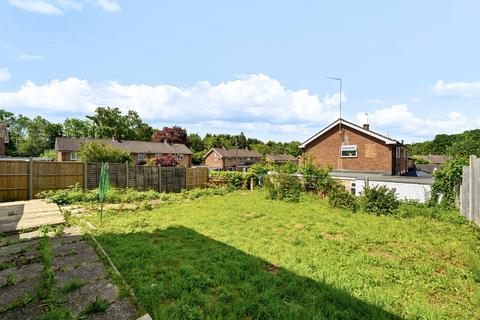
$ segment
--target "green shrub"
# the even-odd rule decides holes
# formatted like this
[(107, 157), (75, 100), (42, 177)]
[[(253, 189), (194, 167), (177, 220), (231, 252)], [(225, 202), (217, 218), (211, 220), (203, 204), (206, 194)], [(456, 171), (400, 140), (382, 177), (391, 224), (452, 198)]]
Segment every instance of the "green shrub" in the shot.
[(329, 193), (338, 187), (338, 182), (330, 176), (331, 169), (327, 167), (318, 167), (314, 165), (311, 161), (307, 161), (304, 166), (300, 168), (300, 172), (303, 176), (303, 182), (305, 190), (314, 190), (322, 194), (327, 194)]
[(248, 188), (251, 179), (256, 177), (254, 173), (250, 172), (225, 171), (210, 171), (210, 176), (215, 178), (222, 179), (228, 187), (235, 189), (244, 189)]
[(303, 188), (302, 184), (299, 178), (290, 174), (284, 173), (277, 173), (279, 174), (269, 175), (266, 180), (267, 196), (268, 199), (277, 200), (281, 200), (293, 202), (298, 202), (300, 198)]
[(421, 203), (414, 201), (406, 201), (400, 203), (399, 208), (396, 210), (395, 215), (401, 218), (405, 218), (424, 217), (441, 221), (449, 222), (455, 224), (464, 224), (468, 223), (466, 219), (455, 210), (442, 206), (431, 206), (428, 204)]
[(102, 142), (91, 141), (93, 142), (88, 142), (82, 143), (78, 153), (81, 160), (88, 162), (99, 162), (120, 163), (131, 162), (132, 159), (129, 153), (107, 144)]
[(360, 206), (364, 212), (379, 215), (388, 215), (393, 214), (398, 207), (400, 203), (396, 197), (396, 189), (390, 189), (385, 186), (376, 186), (372, 187), (365, 187), (360, 198)]
[(334, 189), (329, 193), (328, 198), (329, 203), (332, 207), (346, 209), (355, 212), (358, 210), (358, 201), (355, 195), (348, 191), (342, 186)]
[(448, 161), (439, 169), (434, 172), (435, 180), (432, 189), (430, 203), (432, 205), (436, 205), (441, 197), (441, 204), (448, 208), (454, 208), (455, 196), (458, 194), (461, 183), (462, 183), (463, 167), (469, 164), (469, 160), (465, 158), (459, 158), (457, 159)]

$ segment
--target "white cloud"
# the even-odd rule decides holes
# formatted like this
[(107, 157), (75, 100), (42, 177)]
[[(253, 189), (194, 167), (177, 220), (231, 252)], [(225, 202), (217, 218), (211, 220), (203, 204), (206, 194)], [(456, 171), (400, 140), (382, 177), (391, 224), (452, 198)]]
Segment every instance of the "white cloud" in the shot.
[(116, 12), (121, 10), (121, 8), (119, 4), (115, 1), (109, 0), (97, 0), (96, 2), (98, 6), (105, 10), (105, 11), (112, 12)]
[[(167, 85), (158, 85), (134, 84), (126, 85), (115, 82), (91, 82), (74, 78), (55, 80), (45, 84), (38, 84), (28, 81), (16, 91), (8, 92), (0, 92), (0, 105), (8, 109), (24, 110), (25, 108), (53, 113), (62, 110), (66, 112), (80, 114), (91, 113), (97, 106), (115, 106), (125, 111), (129, 109), (137, 110), (141, 117), (152, 123), (172, 123), (210, 126), (214, 125), (220, 128), (234, 126), (245, 130), (249, 128), (274, 132), (293, 133), (300, 131), (309, 135), (337, 117), (339, 94), (327, 95), (322, 99), (306, 90), (292, 90), (285, 87), (278, 81), (263, 74), (253, 74), (240, 79), (232, 80), (213, 85), (204, 80), (186, 88)], [(291, 138), (300, 139), (297, 134)], [(341, 99), (346, 100), (344, 93)]]
[(56, 6), (53, 4), (46, 1), (40, 0), (9, 0), (10, 4), (16, 7), (27, 11), (40, 13), (47, 14), (62, 14), (62, 10), (61, 10)]
[[(404, 139), (407, 141), (417, 141), (426, 137), (430, 137), (439, 133), (444, 133), (448, 134), (461, 132), (475, 128), (480, 125), (480, 118), (470, 118), (458, 112), (451, 112), (447, 114), (424, 117), (422, 117), (409, 110), (407, 104), (397, 104), (385, 108), (369, 111), (369, 121), (371, 125), (371, 129), (385, 134), (395, 132), (395, 139)], [(366, 120), (363, 112), (356, 115), (356, 121), (361, 124)]]
[(7, 70), (9, 69), (4, 68), (0, 68), (0, 81), (9, 81), (11, 79), (11, 75), (9, 71)]
[(110, 12), (116, 12), (122, 10), (118, 2), (114, 0), (7, 0), (10, 4), (16, 7), (27, 11), (46, 14), (61, 14), (67, 11), (73, 10), (77, 11), (81, 11), (84, 7), (88, 5), (101, 8), (105, 11)]
[(44, 56), (38, 55), (22, 54), (17, 57), (20, 60), (28, 61), (35, 60), (41, 60), (45, 58)]
[(449, 97), (464, 97), (469, 98), (480, 97), (480, 82), (454, 82), (446, 83), (441, 79), (434, 84), (433, 89), (434, 93), (440, 96)]

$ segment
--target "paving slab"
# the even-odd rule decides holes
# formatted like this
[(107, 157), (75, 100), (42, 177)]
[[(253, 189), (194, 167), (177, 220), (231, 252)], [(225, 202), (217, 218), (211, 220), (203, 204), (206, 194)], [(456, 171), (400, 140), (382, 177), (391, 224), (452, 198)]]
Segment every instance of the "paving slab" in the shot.
[(38, 228), (44, 225), (52, 225), (66, 223), (63, 216), (57, 204), (49, 203), (43, 200), (29, 200), (27, 201), (20, 201), (0, 203), (0, 232), (9, 233), (15, 233), (24, 229)]
[(58, 287), (63, 287), (71, 281), (74, 280), (78, 280), (84, 283), (91, 283), (98, 280), (103, 279), (107, 276), (107, 272), (102, 262), (94, 262), (93, 263), (85, 264), (80, 266), (76, 268), (71, 268), (64, 271), (58, 271), (55, 275), (55, 282)]
[(54, 270), (65, 270), (78, 267), (83, 264), (87, 264), (93, 262), (99, 261), (99, 259), (94, 251), (91, 247), (86, 247), (85, 249), (75, 254), (60, 256), (55, 257), (53, 262), (53, 266)]
[(36, 292), (35, 292), (40, 280), (37, 278), (32, 278), (34, 279), (29, 279), (16, 284), (0, 288), (0, 310), (1, 310), (15, 302), (21, 301), (27, 297), (34, 297)]
[(81, 235), (62, 235), (64, 236), (59, 236), (51, 239), (51, 244), (52, 248), (56, 248), (62, 246), (66, 244), (73, 243), (83, 240), (83, 236)]
[(31, 241), (27, 241), (0, 247), (0, 256), (2, 256), (19, 253), (22, 251), (36, 249), (34, 248), (38, 246), (40, 240), (33, 240)]
[(93, 284), (87, 285), (82, 287), (77, 290), (66, 295), (66, 300), (64, 306), (72, 311), (76, 315), (81, 314), (91, 302), (95, 301), (97, 298), (105, 300), (109, 304), (113, 303), (117, 299), (119, 292), (119, 290), (117, 286), (105, 280), (101, 280)]
[(78, 241), (76, 242), (64, 243), (60, 245), (58, 245), (52, 246), (52, 253), (56, 256), (62, 256), (74, 254), (91, 250), (91, 247), (89, 243), (85, 241)]
[(40, 260), (40, 255), (39, 251), (35, 250), (36, 251), (29, 251), (24, 253), (22, 252), (16, 254), (3, 256), (0, 256), (0, 263), (9, 264), (11, 264), (17, 266), (17, 267), (37, 262)]
[(109, 307), (104, 313), (100, 313), (96, 314), (90, 316), (89, 319), (94, 320), (133, 320), (137, 319), (137, 313), (135, 308), (129, 299), (124, 299), (111, 304)]
[(5, 286), (8, 282), (13, 280), (15, 284), (30, 278), (39, 278), (42, 274), (43, 264), (39, 263), (34, 263), (23, 266), (19, 268), (11, 268), (0, 271), (0, 287)]
[(0, 320), (34, 320), (41, 319), (42, 314), (44, 311), (44, 306), (38, 303), (32, 302), (21, 307), (10, 310), (0, 314)]

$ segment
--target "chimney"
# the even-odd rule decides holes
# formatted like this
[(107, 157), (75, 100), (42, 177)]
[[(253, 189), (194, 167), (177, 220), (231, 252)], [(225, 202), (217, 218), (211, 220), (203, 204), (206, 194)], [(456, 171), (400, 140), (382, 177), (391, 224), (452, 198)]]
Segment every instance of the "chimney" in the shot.
[(363, 127), (365, 130), (369, 130), (369, 124), (367, 123), (368, 124), (363, 124)]

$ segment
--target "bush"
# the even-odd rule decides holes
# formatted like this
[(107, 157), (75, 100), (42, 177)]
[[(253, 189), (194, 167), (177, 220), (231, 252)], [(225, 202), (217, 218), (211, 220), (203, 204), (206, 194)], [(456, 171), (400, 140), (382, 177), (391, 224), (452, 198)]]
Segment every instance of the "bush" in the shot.
[(319, 167), (315, 166), (311, 161), (307, 161), (303, 167), (301, 167), (300, 172), (303, 176), (303, 182), (305, 190), (314, 190), (322, 194), (327, 194), (331, 192), (336, 189), (339, 185), (337, 181), (330, 176), (331, 168)]
[(379, 215), (388, 215), (393, 214), (398, 207), (400, 203), (396, 197), (396, 189), (390, 189), (385, 186), (377, 186), (373, 187), (365, 187), (360, 198), (360, 206), (364, 212)]
[(427, 204), (412, 201), (401, 202), (395, 214), (395, 215), (401, 218), (406, 218), (423, 217), (441, 221), (449, 222), (455, 224), (466, 224), (469, 222), (455, 210), (449, 209), (443, 206), (430, 206)]
[(329, 203), (332, 207), (346, 209), (355, 212), (358, 210), (358, 201), (355, 195), (354, 195), (341, 186), (335, 189), (329, 193), (328, 200)]
[(257, 177), (252, 172), (248, 172), (226, 171), (212, 171), (209, 176), (223, 180), (227, 186), (233, 189), (244, 189), (248, 188), (251, 179)]
[(460, 186), (462, 182), (463, 166), (468, 165), (469, 161), (466, 157), (453, 160), (447, 161), (442, 167), (434, 172), (435, 181), (432, 187), (430, 203), (432, 205), (436, 205), (441, 197), (441, 204), (448, 208), (454, 208), (455, 196), (458, 194)]
[(279, 173), (277, 174), (268, 176), (266, 180), (267, 196), (268, 199), (277, 200), (281, 200), (294, 202), (298, 202), (300, 198), (303, 188), (302, 184), (299, 178), (290, 174), (286, 173)]
[(93, 142), (88, 142), (82, 143), (78, 153), (80, 158), (84, 161), (89, 162), (97, 162), (120, 163), (131, 162), (132, 159), (129, 153), (107, 144), (102, 142), (91, 141)]
[(44, 150), (40, 155), (40, 157), (45, 158), (47, 158), (53, 161), (57, 160), (57, 154), (56, 150), (52, 149), (46, 149), (48, 150)]

